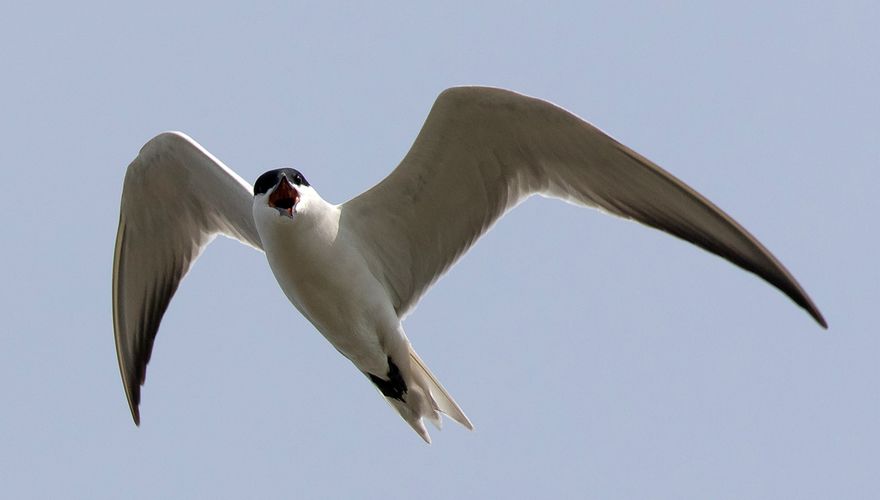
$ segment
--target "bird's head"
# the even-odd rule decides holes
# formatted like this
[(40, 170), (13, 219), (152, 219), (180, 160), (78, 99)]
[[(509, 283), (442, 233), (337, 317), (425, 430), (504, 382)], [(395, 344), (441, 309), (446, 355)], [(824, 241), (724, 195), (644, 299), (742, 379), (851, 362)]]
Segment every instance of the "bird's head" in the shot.
[(265, 217), (278, 217), (282, 221), (296, 219), (300, 214), (308, 212), (309, 204), (320, 198), (300, 172), (292, 168), (281, 168), (266, 172), (259, 177), (254, 185), (254, 212)]

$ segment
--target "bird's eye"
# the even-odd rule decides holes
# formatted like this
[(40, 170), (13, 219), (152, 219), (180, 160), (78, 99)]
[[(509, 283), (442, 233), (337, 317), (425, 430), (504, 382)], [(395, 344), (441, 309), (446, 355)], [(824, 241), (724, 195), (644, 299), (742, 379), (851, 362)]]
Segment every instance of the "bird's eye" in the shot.
[(298, 173), (295, 176), (294, 181), (296, 185), (301, 186), (309, 186), (309, 184), (302, 174)]

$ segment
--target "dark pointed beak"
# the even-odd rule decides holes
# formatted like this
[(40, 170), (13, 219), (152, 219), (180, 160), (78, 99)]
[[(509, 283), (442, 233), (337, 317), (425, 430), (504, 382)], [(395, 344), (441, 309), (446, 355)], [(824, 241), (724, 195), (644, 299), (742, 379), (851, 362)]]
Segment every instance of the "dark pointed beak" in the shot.
[(290, 182), (285, 175), (281, 179), (273, 192), (269, 195), (268, 205), (277, 210), (282, 214), (292, 218), (294, 214), (295, 207), (300, 199), (299, 193)]

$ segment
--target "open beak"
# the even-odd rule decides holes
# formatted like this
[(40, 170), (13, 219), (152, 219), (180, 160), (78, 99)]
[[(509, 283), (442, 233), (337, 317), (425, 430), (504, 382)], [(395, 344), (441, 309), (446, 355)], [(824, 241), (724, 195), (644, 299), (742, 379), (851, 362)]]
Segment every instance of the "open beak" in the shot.
[(274, 191), (270, 194), (268, 202), (269, 206), (278, 210), (281, 215), (285, 215), (291, 218), (293, 217), (296, 205), (300, 199), (299, 193), (289, 181), (286, 176), (282, 177)]

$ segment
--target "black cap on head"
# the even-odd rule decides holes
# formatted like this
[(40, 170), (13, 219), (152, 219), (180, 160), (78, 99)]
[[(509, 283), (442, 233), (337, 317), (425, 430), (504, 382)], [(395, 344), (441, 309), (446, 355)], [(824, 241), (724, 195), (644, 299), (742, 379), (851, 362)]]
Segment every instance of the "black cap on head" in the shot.
[(291, 168), (282, 168), (269, 171), (261, 175), (256, 181), (254, 185), (254, 195), (264, 194), (277, 185), (284, 175), (294, 186), (310, 186), (305, 178), (298, 170)]

